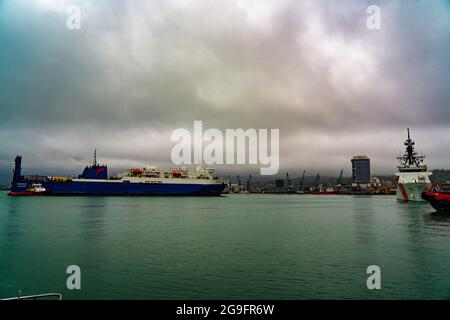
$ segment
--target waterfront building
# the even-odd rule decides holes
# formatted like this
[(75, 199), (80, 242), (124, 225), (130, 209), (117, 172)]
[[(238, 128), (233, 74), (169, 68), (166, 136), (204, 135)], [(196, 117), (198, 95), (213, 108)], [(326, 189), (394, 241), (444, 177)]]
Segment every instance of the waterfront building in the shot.
[(368, 185), (371, 181), (370, 159), (365, 155), (357, 155), (359, 156), (354, 156), (352, 160), (351, 159), (352, 165), (352, 183), (355, 185)]

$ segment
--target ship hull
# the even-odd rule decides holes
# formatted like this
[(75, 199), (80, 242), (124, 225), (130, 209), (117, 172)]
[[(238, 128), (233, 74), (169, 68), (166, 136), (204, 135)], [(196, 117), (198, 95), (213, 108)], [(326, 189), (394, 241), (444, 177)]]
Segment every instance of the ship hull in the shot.
[(323, 191), (321, 192), (312, 192), (309, 194), (314, 195), (340, 195), (340, 193), (336, 191)]
[(22, 192), (9, 192), (8, 195), (11, 196), (15, 197), (20, 196), (43, 196), (48, 195), (48, 192), (46, 191), (35, 192), (31, 191), (26, 191)]
[(427, 190), (431, 187), (431, 183), (399, 183), (397, 188), (396, 195), (397, 199), (400, 201), (423, 202), (422, 193)]
[(150, 183), (139, 183), (108, 181), (101, 181), (97, 182), (87, 181), (70, 181), (62, 183), (49, 182), (41, 184), (48, 192), (44, 195), (55, 196), (118, 196), (220, 196), (227, 184), (198, 184), (176, 183), (164, 183), (156, 184)]
[(428, 201), (433, 208), (439, 213), (448, 214), (450, 214), (450, 193), (438, 192), (425, 192), (422, 194), (422, 198), (426, 201)]

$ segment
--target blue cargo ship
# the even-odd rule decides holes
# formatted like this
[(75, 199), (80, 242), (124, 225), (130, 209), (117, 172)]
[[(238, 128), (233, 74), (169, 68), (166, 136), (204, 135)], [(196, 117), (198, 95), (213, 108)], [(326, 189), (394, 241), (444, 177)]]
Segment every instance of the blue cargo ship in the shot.
[(9, 196), (36, 196), (59, 195), (102, 196), (217, 196), (221, 195), (229, 181), (213, 177), (214, 169), (198, 167), (192, 171), (188, 171), (182, 168), (177, 168), (166, 170), (153, 167), (131, 168), (114, 178), (108, 178), (108, 172), (107, 165), (98, 165), (95, 154), (93, 165), (86, 166), (82, 174), (76, 178), (57, 176), (22, 175), (21, 169), (22, 157), (18, 155), (15, 159), (15, 166)]

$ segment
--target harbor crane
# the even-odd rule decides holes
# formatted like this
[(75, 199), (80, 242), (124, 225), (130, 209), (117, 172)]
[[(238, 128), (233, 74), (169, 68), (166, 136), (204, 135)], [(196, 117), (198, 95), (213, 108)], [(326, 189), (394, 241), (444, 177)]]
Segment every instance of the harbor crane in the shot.
[(304, 183), (305, 175), (306, 171), (304, 169), (302, 176), (302, 177), (299, 183), (298, 190), (299, 191), (303, 191), (304, 187)]

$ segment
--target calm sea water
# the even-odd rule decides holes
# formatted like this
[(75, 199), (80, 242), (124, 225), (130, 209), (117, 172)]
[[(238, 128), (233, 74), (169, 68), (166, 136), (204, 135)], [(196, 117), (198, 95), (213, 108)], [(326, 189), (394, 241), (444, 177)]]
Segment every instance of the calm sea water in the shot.
[[(145, 299), (321, 299), (329, 298), (358, 299), (446, 299), (450, 298), (450, 217), (436, 215), (427, 204), (400, 203), (390, 196), (365, 197), (339, 196), (251, 195), (229, 195), (217, 198), (75, 197), (38, 197), (10, 198), (3, 191), (0, 195), (0, 298), (13, 296), (21, 289), (23, 294), (62, 292), (65, 299), (117, 299), (122, 298)], [(368, 290), (366, 286), (366, 267), (377, 264), (381, 269), (382, 290)], [(66, 267), (77, 264), (81, 269), (81, 291), (66, 289)]]

